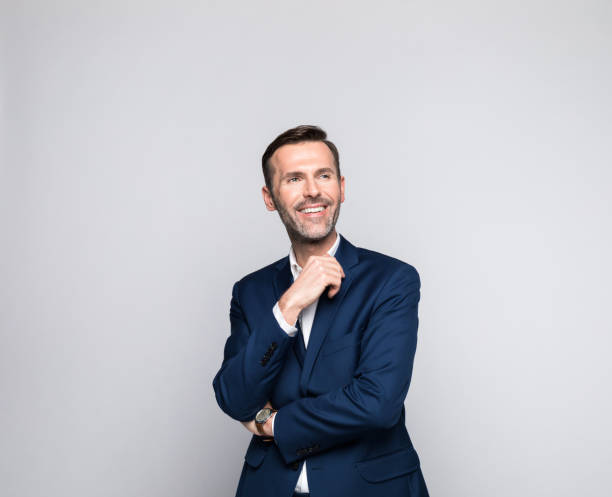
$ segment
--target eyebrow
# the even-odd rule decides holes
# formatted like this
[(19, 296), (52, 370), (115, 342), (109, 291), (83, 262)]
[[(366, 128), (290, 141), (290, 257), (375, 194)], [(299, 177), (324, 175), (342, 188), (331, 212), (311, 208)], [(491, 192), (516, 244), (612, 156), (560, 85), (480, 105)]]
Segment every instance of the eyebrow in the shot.
[[(315, 174), (318, 174), (326, 172), (329, 173), (335, 173), (334, 169), (330, 167), (323, 167), (325, 168), (320, 168), (315, 171)], [(296, 176), (303, 176), (304, 174), (303, 172), (297, 171), (291, 171), (293, 172), (288, 172), (283, 175), (283, 178), (291, 177)]]

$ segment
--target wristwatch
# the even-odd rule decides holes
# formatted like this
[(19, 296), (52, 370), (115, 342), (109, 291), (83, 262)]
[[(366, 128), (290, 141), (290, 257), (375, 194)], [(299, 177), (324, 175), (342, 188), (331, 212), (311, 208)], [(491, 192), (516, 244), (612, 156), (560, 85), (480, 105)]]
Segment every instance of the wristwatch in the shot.
[(256, 414), (255, 419), (256, 428), (261, 435), (265, 435), (263, 427), (267, 420), (271, 417), (273, 413), (278, 411), (275, 409), (266, 407), (262, 409)]

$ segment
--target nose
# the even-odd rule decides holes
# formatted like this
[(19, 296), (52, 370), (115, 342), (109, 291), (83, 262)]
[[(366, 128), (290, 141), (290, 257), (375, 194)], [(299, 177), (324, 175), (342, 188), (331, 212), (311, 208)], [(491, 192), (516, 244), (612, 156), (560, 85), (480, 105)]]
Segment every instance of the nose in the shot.
[(303, 195), (306, 197), (310, 196), (311, 197), (317, 197), (319, 194), (319, 189), (317, 183), (314, 178), (310, 178), (306, 177), (304, 182), (304, 186)]

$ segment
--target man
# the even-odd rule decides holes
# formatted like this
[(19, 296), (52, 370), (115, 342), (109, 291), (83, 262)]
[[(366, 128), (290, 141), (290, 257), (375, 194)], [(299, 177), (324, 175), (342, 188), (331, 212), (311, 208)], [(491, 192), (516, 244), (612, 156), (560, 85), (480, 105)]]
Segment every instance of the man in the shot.
[(418, 457), (405, 427), (404, 401), (409, 387), (417, 337), (420, 278), (414, 267), (394, 258), (355, 246), (334, 230), (345, 191), (345, 179), (340, 174), (338, 150), (322, 129), (314, 126), (298, 126), (279, 135), (267, 148), (261, 160), (265, 181), (262, 191), (267, 210), (277, 210), (291, 240), (290, 255), (246, 276), (234, 284), (230, 308), (231, 333), (225, 345), (223, 362), (213, 382), (217, 403), (226, 414), (241, 422), (253, 433), (238, 485), (236, 497), (346, 496), (369, 497), (428, 496)]

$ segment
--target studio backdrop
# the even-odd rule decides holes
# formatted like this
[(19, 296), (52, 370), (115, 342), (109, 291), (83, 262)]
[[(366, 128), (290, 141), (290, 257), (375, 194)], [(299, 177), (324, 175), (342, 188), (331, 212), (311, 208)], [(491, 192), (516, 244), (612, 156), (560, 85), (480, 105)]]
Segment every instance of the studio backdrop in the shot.
[(0, 326), (0, 494), (4, 497), (193, 497), (234, 495), (251, 433), (221, 412), (211, 387), (230, 330), (229, 309), (232, 285), (243, 276), (289, 254), (289, 240), (276, 212), (264, 209), (260, 155), (275, 135), (299, 123), (323, 126), (338, 147), (347, 192), (336, 229), (353, 243), (413, 264), (422, 278), (416, 362), (406, 402), (406, 419), (432, 497), (607, 497), (612, 490), (610, 369), (612, 276), (611, 167), (612, 10), (608, 1), (506, 1), (284, 2), (7, 0), (1, 5)]

